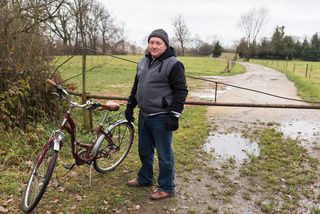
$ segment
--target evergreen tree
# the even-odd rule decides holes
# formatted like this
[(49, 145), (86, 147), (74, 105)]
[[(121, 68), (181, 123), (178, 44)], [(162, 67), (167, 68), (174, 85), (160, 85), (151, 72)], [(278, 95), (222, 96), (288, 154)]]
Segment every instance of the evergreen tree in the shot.
[(217, 58), (221, 56), (220, 55), (222, 54), (222, 46), (221, 46), (219, 41), (217, 41), (214, 46), (213, 51), (213, 58)]
[(306, 37), (305, 38), (302, 44), (302, 51), (305, 49), (309, 48), (309, 44)]
[(271, 47), (270, 41), (267, 40), (267, 38), (262, 38), (264, 39), (260, 42), (262, 43), (258, 45), (257, 56), (260, 59), (266, 59), (270, 58), (271, 53), (271, 49), (270, 45)]
[(303, 47), (300, 41), (299, 40), (294, 44), (293, 53), (293, 58), (298, 59), (300, 59), (302, 57), (302, 53)]
[(271, 42), (273, 57), (276, 59), (284, 58), (284, 33), (284, 26), (281, 27), (277, 26), (274, 33), (273, 34)]
[(309, 45), (305, 47), (302, 52), (302, 59), (305, 61), (318, 61), (319, 59), (319, 53), (317, 49), (315, 47), (311, 46), (310, 47)]
[(314, 34), (311, 40), (311, 46), (316, 48), (316, 50), (319, 50), (320, 46), (320, 38), (318, 37), (318, 33), (317, 33), (315, 34)]
[(292, 36), (285, 36), (284, 41), (284, 50), (283, 50), (285, 57), (291, 60), (293, 58), (294, 46), (294, 42)]

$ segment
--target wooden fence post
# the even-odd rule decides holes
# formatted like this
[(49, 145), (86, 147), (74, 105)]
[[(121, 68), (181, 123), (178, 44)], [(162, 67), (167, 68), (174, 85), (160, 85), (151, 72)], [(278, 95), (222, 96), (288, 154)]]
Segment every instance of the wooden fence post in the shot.
[[(83, 83), (82, 98), (82, 104), (85, 104), (87, 100), (86, 91), (86, 51), (87, 51), (86, 49), (82, 49), (82, 72), (83, 80), (82, 78)], [(93, 129), (92, 120), (92, 115), (91, 110), (87, 110), (86, 108), (83, 108), (83, 112), (84, 128), (85, 130), (90, 131)]]
[(311, 74), (313, 65), (311, 64), (309, 75), (309, 80), (311, 78)]
[(288, 60), (285, 68), (285, 70), (287, 70), (288, 62)]
[(229, 59), (228, 62), (228, 66), (227, 64), (228, 68), (227, 71), (229, 73), (230, 72), (229, 63)]
[(305, 78), (307, 78), (308, 67), (308, 63), (306, 66), (306, 71)]
[(293, 68), (293, 74), (295, 71), (295, 62)]

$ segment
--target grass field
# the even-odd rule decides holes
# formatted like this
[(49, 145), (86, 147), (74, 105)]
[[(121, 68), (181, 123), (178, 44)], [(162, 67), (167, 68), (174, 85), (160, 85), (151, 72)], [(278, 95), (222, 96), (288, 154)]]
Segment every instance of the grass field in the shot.
[[(122, 58), (133, 61), (131, 62), (107, 56), (87, 56), (87, 87), (86, 91), (90, 93), (95, 93), (118, 94), (124, 96), (128, 96), (132, 86), (136, 72), (136, 68), (137, 64), (134, 62), (138, 62), (142, 56), (121, 56)], [(238, 64), (229, 72), (224, 72), (228, 62), (211, 58), (189, 57), (179, 57), (178, 59), (184, 64), (186, 75), (195, 76), (211, 76), (232, 75), (243, 72), (245, 71), (244, 67)], [(72, 82), (76, 83), (78, 87), (78, 91), (82, 92), (82, 56), (76, 56), (70, 60), (59, 68), (59, 71), (64, 79), (67, 79), (69, 83)], [(67, 56), (56, 58), (56, 66), (67, 60)], [(197, 84), (192, 80), (187, 77), (187, 84), (192, 85)]]
[[(299, 197), (310, 198), (315, 201), (319, 201), (320, 193), (306, 187), (316, 182), (319, 175), (317, 168), (320, 160), (310, 158), (305, 150), (298, 146), (299, 142), (291, 139), (287, 140), (273, 129), (273, 124), (254, 124), (253, 128), (243, 124), (247, 129), (241, 130), (243, 135), (259, 143), (264, 153), (258, 157), (254, 156), (248, 157), (248, 162), (241, 167), (241, 175), (249, 180), (258, 179), (261, 189), (247, 187), (238, 187), (229, 176), (229, 170), (234, 170), (235, 159), (229, 159), (227, 163), (222, 166), (219, 172), (216, 167), (209, 167), (206, 162), (214, 160), (211, 154), (206, 153), (202, 148), (210, 131), (214, 131), (219, 124), (209, 125), (206, 120), (206, 108), (202, 106), (186, 106), (180, 120), (180, 129), (174, 133), (173, 146), (175, 158), (176, 176), (183, 181), (176, 185), (189, 186), (191, 182), (199, 181), (207, 175), (220, 185), (218, 190), (206, 183), (206, 188), (212, 192), (210, 197), (200, 205), (190, 205), (184, 212), (189, 213), (217, 213), (221, 208), (213, 204), (229, 205), (233, 203), (231, 198), (240, 191), (244, 199), (254, 206), (261, 206), (261, 212), (268, 213), (273, 213), (277, 198), (282, 198), (282, 205), (283, 213), (293, 213), (300, 206)], [(147, 196), (153, 189), (145, 187), (138, 191), (134, 188), (127, 187), (126, 182), (136, 177), (140, 164), (137, 148), (137, 131), (134, 142), (128, 156), (118, 168), (110, 173), (102, 174), (92, 170), (92, 188), (88, 188), (90, 166), (86, 165), (76, 167), (71, 171), (64, 169), (62, 163), (73, 164), (70, 149), (70, 138), (65, 139), (64, 148), (60, 151), (50, 186), (33, 213), (141, 213), (146, 210), (150, 213), (170, 213), (169, 207), (175, 208), (178, 201), (185, 200), (179, 197), (168, 199), (165, 206), (150, 201)], [(21, 213), (21, 203), (30, 172), (38, 154), (53, 128), (53, 121), (44, 117), (41, 124), (33, 124), (24, 131), (17, 129), (10, 133), (0, 130), (0, 178), (1, 182), (0, 191), (0, 212), (11, 213)], [(91, 93), (128, 95), (132, 86), (137, 64), (104, 56), (87, 56), (88, 81), (86, 90)], [(210, 58), (179, 57), (180, 61), (184, 63), (187, 75), (200, 76), (234, 75), (245, 71), (242, 66), (236, 65), (230, 73), (223, 72), (227, 62)], [(296, 72), (280, 70), (296, 83), (301, 96), (307, 99), (319, 100), (319, 82), (315, 79), (304, 78), (303, 74), (298, 75), (298, 63)], [(77, 56), (58, 69), (65, 80), (77, 75), (81, 75), (82, 69), (81, 57)], [(88, 142), (92, 135), (81, 128), (83, 122), (80, 113), (76, 115), (78, 140), (82, 142)], [(187, 78), (187, 82), (191, 90), (201, 87), (203, 82)], [(73, 82), (77, 84), (81, 93), (82, 76), (78, 76), (66, 82)], [(93, 111), (94, 127), (98, 127), (96, 123), (102, 117), (101, 112)], [(125, 58), (137, 62), (141, 56), (121, 56)], [(285, 171), (286, 188), (278, 177), (282, 176)], [(56, 59), (56, 65), (66, 60), (65, 56)], [(314, 213), (320, 213), (317, 206), (309, 209)], [(254, 201), (253, 195), (262, 195)], [(275, 155), (272, 159), (263, 154)], [(154, 164), (156, 174), (159, 166)], [(191, 200), (188, 194), (183, 196)], [(314, 72), (318, 65), (314, 64)], [(137, 129), (137, 121), (133, 122)], [(191, 176), (197, 177), (192, 181)], [(121, 110), (126, 108), (122, 105)], [(58, 117), (56, 122), (60, 121)]]

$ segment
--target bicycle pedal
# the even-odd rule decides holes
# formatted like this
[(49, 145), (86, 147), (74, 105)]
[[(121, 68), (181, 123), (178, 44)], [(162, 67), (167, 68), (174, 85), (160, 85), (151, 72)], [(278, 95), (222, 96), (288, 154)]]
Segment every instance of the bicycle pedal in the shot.
[(76, 164), (71, 165), (71, 166), (67, 164), (62, 164), (65, 169), (71, 170), (74, 166)]

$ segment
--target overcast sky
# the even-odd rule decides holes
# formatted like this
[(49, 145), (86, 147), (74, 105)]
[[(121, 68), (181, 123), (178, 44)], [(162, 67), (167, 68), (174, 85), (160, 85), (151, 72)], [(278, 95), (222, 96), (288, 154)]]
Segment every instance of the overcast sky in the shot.
[(277, 26), (285, 25), (284, 34), (299, 37), (301, 42), (306, 37), (311, 38), (316, 32), (320, 33), (320, 0), (301, 0), (303, 1), (294, 0), (227, 0), (166, 0), (154, 1), (148, 0), (100, 0), (105, 6), (111, 12), (118, 22), (124, 22), (127, 39), (139, 46), (145, 46), (142, 41), (147, 36), (155, 29), (162, 28), (168, 33), (170, 38), (174, 36), (172, 22), (180, 14), (181, 14), (193, 38), (197, 33), (202, 40), (210, 42), (207, 38), (214, 36), (218, 37), (223, 46), (231, 46), (235, 40), (240, 40), (243, 34), (236, 26), (240, 20), (240, 16), (254, 8), (258, 9), (262, 7), (268, 9), (271, 17), (265, 29), (260, 35), (270, 37)]

